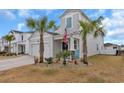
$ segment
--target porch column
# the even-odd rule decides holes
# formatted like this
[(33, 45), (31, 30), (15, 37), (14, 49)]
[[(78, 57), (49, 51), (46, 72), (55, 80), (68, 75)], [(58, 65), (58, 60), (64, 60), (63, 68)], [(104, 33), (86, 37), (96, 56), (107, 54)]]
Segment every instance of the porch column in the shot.
[(74, 37), (70, 37), (70, 51), (74, 51)]
[(79, 45), (80, 52), (80, 58), (82, 58), (83, 54), (83, 42), (81, 36), (79, 40), (79, 43), (80, 47)]
[[(74, 46), (74, 37), (72, 35), (70, 38), (70, 50), (71, 52), (75, 51)], [(70, 56), (70, 62), (72, 60), (72, 56), (74, 55)]]

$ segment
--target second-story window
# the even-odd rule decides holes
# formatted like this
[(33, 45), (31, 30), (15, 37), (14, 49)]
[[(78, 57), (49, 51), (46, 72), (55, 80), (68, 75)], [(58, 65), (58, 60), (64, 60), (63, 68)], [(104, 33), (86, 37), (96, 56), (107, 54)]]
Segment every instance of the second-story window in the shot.
[(70, 16), (68, 19), (67, 17), (66, 24), (66, 28), (72, 28), (72, 18)]
[(22, 34), (21, 39), (23, 42), (23, 36)]

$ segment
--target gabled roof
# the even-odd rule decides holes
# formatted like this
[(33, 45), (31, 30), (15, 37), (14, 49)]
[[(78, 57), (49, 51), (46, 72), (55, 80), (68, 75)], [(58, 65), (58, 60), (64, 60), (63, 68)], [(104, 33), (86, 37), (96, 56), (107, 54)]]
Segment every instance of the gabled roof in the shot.
[(80, 12), (82, 15), (83, 16), (89, 21), (91, 21), (85, 13), (80, 9), (66, 9), (62, 15), (59, 17), (61, 18), (70, 12)]
[(124, 47), (124, 45), (121, 45), (121, 47)]
[(49, 32), (47, 31), (46, 33), (54, 35), (60, 35), (58, 33), (54, 32)]
[(9, 31), (11, 32), (14, 33), (12, 32), (19, 33), (33, 33), (35, 31), (29, 31), (25, 32), (14, 30)]
[(120, 45), (109, 43), (105, 43), (104, 45), (105, 47), (112, 46), (118, 46)]

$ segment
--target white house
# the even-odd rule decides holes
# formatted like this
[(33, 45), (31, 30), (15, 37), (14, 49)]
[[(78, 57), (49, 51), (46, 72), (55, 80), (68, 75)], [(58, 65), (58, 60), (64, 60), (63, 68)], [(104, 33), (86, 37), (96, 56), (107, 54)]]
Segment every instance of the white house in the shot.
[(4, 36), (0, 38), (0, 51), (3, 51), (8, 52), (9, 47), (9, 43), (5, 40), (5, 36)]
[(0, 39), (0, 53), (2, 50), (2, 39)]
[[(15, 39), (11, 42), (11, 52), (18, 54), (29, 54), (29, 42), (28, 38), (32, 35), (33, 32), (24, 32), (13, 30), (12, 30), (7, 34), (9, 35), (13, 35)], [(1, 43), (2, 47), (1, 45), (1, 51), (6, 51), (7, 52), (9, 47), (9, 43), (6, 41), (4, 37), (2, 37), (1, 39)]]
[(104, 54), (115, 55), (116, 54), (116, 50), (120, 50), (121, 48), (119, 45), (110, 43), (105, 43), (104, 46), (105, 47)]
[[(55, 57), (58, 52), (62, 51), (62, 46), (64, 33), (66, 28), (68, 35), (67, 34), (68, 42), (68, 50), (73, 51), (73, 56), (75, 56), (77, 58), (81, 58), (83, 54), (82, 50), (83, 48), (82, 42), (83, 42), (80, 35), (80, 29), (79, 20), (85, 21), (86, 22), (90, 22), (90, 20), (81, 10), (77, 9), (68, 9), (60, 16), (61, 22), (59, 29), (53, 32), (44, 32), (44, 57), (46, 58), (51, 57)], [(12, 34), (15, 38), (11, 43), (11, 52), (13, 52), (19, 54), (28, 54), (32, 56), (39, 56), (40, 36), (38, 31), (32, 32), (24, 32), (13, 30), (8, 33), (8, 34)], [(104, 38), (101, 36), (94, 38), (92, 33), (88, 35), (87, 40), (87, 44), (88, 56), (90, 56), (98, 54), (102, 54), (104, 50)], [(8, 51), (8, 43), (5, 39), (4, 37), (3, 37), (0, 42), (1, 51), (5, 50)]]
[(121, 51), (124, 51), (124, 45), (121, 45), (120, 48)]
[[(80, 29), (79, 20), (86, 21), (86, 22), (90, 22), (90, 20), (81, 10), (77, 9), (67, 9), (69, 10), (65, 10), (65, 12), (60, 16), (61, 22), (60, 27), (57, 31), (53, 32), (45, 32), (44, 35), (44, 46), (45, 50), (44, 53), (44, 57), (55, 57), (55, 55), (61, 51), (62, 51), (62, 47), (63, 37), (65, 31), (65, 27), (67, 29), (68, 37), (68, 50), (73, 51), (74, 51), (74, 56), (77, 58), (81, 58), (83, 54), (82, 49), (83, 49), (82, 40), (80, 34)], [(104, 38), (101, 36), (100, 36), (96, 38), (93, 37), (93, 34), (89, 34), (87, 38), (87, 42), (88, 56), (99, 54), (101, 54), (104, 50)], [(34, 32), (30, 38), (29, 39), (29, 55), (35, 56), (39, 56), (39, 43), (40, 37), (38, 32)]]

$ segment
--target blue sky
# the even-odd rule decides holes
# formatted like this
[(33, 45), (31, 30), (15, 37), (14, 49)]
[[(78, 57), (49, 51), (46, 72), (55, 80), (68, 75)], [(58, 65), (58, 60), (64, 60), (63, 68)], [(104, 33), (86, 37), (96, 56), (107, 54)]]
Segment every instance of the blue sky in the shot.
[[(12, 29), (13, 29), (26, 32), (30, 30), (26, 27), (25, 23), (25, 19), (30, 16), (31, 16), (35, 18), (39, 18), (41, 16), (47, 15), (50, 21), (52, 19), (56, 21), (56, 25), (58, 25), (60, 24), (60, 20), (59, 17), (64, 11), (64, 9), (50, 10), (44, 9), (30, 10), (32, 9), (26, 10), (22, 10), (24, 9), (18, 10), (20, 9), (16, 10), (7, 10), (3, 9), (3, 11), (1, 8), (0, 13), (0, 36), (4, 36), (5, 35)], [(104, 20), (103, 23), (105, 27), (106, 31), (105, 42), (109, 42), (119, 44), (124, 44), (124, 10), (117, 10), (101, 9), (84, 9), (86, 10), (82, 10), (89, 18), (94, 19), (101, 15), (104, 16)]]

